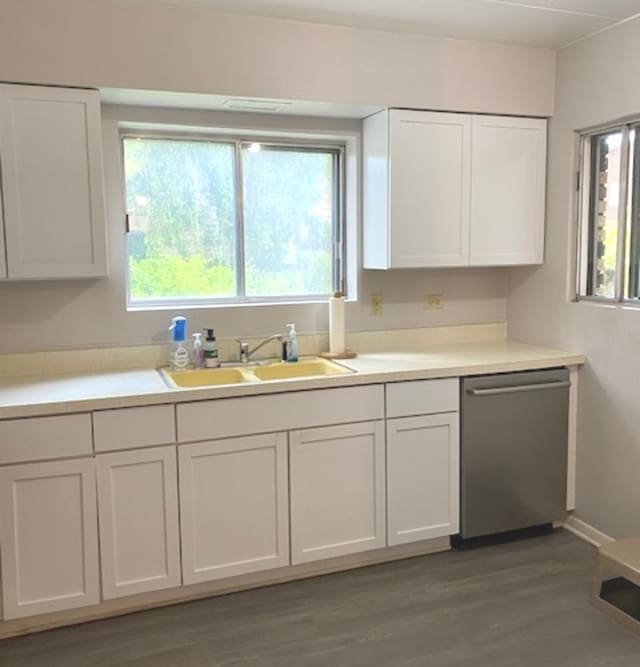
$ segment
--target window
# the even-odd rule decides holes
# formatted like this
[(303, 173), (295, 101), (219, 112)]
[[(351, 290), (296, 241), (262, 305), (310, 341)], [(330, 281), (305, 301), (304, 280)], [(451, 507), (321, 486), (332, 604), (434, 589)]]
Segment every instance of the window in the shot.
[(584, 134), (581, 139), (580, 200), (580, 235), (577, 297), (619, 302), (640, 300), (640, 141), (635, 141), (639, 123), (629, 123), (598, 132)]
[(129, 304), (134, 307), (312, 300), (326, 296), (342, 287), (342, 147), (197, 137), (126, 134), (122, 135), (128, 228), (127, 243)]

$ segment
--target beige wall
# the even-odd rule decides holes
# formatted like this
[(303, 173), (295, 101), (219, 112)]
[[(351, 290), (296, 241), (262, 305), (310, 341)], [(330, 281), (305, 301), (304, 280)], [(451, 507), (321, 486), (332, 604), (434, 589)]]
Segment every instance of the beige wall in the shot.
[[(307, 24), (298, 22), (226, 15), (202, 9), (177, 8), (144, 0), (0, 0), (0, 80), (40, 83), (270, 97), (351, 104), (368, 104), (548, 116), (553, 110), (554, 53), (548, 50)], [(95, 281), (0, 284), (0, 353), (45, 349), (141, 344), (164, 340), (171, 311), (126, 312), (125, 302), (121, 183), (117, 153), (106, 147), (106, 171), (111, 277)], [(502, 321), (506, 318), (505, 271), (493, 269), (359, 272), (361, 302), (347, 305), (347, 329), (354, 331)], [(282, 329), (285, 322), (296, 321), (301, 332), (321, 332), (327, 329), (327, 307), (323, 304), (310, 305), (203, 309), (187, 311), (192, 329), (214, 325), (221, 336), (269, 334)], [(444, 310), (424, 311), (424, 293), (444, 293)], [(370, 316), (368, 301), (371, 292), (384, 293), (384, 316)], [(115, 125), (107, 121), (105, 139), (114, 146)]]
[(640, 533), (640, 405), (637, 392), (640, 375), (640, 310), (601, 306), (570, 302), (568, 293), (574, 255), (574, 190), (576, 163), (576, 145), (574, 131), (640, 112), (640, 20), (634, 20), (560, 51), (557, 60), (556, 113), (550, 124), (549, 143), (548, 204), (545, 265), (538, 269), (519, 269), (510, 275), (508, 318), (510, 337), (581, 351), (587, 355), (589, 361), (580, 378), (577, 479), (577, 515), (606, 533), (616, 537)]
[[(107, 107), (103, 110), (110, 272), (108, 279), (89, 281), (0, 283), (0, 353), (50, 349), (134, 345), (166, 341), (168, 320), (178, 311), (127, 312), (125, 302), (125, 247), (122, 182), (117, 121), (173, 124), (178, 122), (201, 126), (223, 127), (228, 124), (275, 130), (282, 127), (309, 132), (327, 131), (359, 136), (362, 122), (306, 118), (281, 118), (235, 114)], [(506, 320), (506, 288), (504, 271), (495, 269), (395, 271), (390, 272), (356, 271), (361, 301), (347, 304), (346, 323), (350, 331), (362, 331), (473, 323), (499, 322)], [(212, 325), (221, 337), (268, 335), (285, 329), (286, 322), (296, 322), (301, 333), (327, 332), (328, 326), (328, 308), (326, 304), (298, 304), (277, 306), (241, 306), (181, 310), (188, 318), (191, 332)], [(424, 311), (423, 302), (426, 293), (443, 293), (446, 307), (436, 311)], [(383, 316), (370, 315), (369, 298), (370, 293), (382, 293), (384, 301)]]
[(551, 50), (309, 24), (301, 22), (223, 14), (200, 8), (172, 7), (154, 0), (4, 0), (0, 1), (0, 80), (106, 87), (211, 93), (333, 102), (550, 116), (553, 108), (554, 54)]

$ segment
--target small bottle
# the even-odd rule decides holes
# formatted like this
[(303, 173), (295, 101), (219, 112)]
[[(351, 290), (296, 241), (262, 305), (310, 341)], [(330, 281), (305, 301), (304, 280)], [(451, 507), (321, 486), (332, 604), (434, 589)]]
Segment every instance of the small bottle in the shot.
[(203, 348), (203, 344), (201, 338), (202, 334), (199, 332), (192, 334), (193, 338), (192, 349), (192, 362), (195, 368), (202, 368), (204, 365)]
[(295, 328), (295, 324), (291, 323), (286, 325), (289, 329), (288, 339), (287, 344), (287, 362), (298, 362), (298, 345), (297, 334)]
[(206, 329), (206, 337), (203, 346), (203, 354), (204, 366), (207, 368), (216, 368), (220, 366), (220, 362), (217, 349), (216, 338), (214, 334), (214, 329)]
[(169, 328), (172, 333), (172, 348), (169, 354), (169, 365), (173, 371), (185, 370), (189, 367), (190, 359), (189, 352), (185, 344), (186, 330), (186, 318), (182, 316), (177, 316), (172, 319), (172, 323)]

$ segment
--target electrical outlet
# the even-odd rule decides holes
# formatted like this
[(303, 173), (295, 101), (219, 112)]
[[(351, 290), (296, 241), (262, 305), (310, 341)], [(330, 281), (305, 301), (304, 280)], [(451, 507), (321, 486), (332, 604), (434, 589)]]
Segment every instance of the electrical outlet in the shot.
[(444, 299), (442, 294), (425, 294), (424, 297), (423, 308), (426, 310), (434, 310), (443, 309), (444, 305)]
[(373, 316), (381, 316), (383, 313), (383, 293), (370, 293), (370, 314)]

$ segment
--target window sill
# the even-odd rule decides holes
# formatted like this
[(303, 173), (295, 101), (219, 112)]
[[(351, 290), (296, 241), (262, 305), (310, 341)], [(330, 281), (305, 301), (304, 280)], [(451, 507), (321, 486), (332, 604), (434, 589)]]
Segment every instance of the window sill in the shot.
[[(257, 300), (218, 302), (199, 302), (177, 301), (173, 303), (165, 302), (135, 303), (126, 305), (127, 312), (172, 311), (182, 311), (235, 308), (264, 307), (310, 306), (322, 304), (326, 305), (329, 301), (329, 296), (292, 298), (285, 300)], [(346, 297), (345, 303), (355, 303), (358, 299)]]
[(611, 310), (617, 310), (640, 311), (640, 301), (628, 301), (618, 302), (611, 299), (582, 297), (569, 301), (569, 305), (575, 306), (603, 308)]

